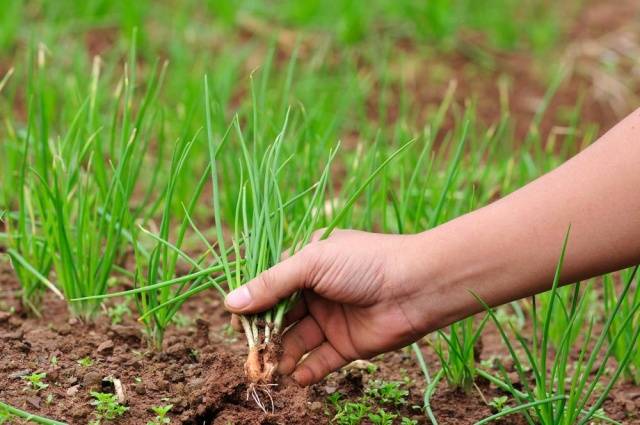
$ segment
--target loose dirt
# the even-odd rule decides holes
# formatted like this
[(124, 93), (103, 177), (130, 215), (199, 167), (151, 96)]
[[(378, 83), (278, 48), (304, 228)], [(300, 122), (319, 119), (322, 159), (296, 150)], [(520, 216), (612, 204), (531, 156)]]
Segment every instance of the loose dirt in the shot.
[[(75, 424), (84, 425), (94, 418), (89, 391), (114, 392), (113, 378), (121, 381), (129, 411), (116, 423), (124, 425), (145, 424), (154, 417), (151, 407), (173, 404), (170, 416), (173, 424), (328, 424), (335, 413), (326, 398), (337, 391), (347, 399), (355, 401), (362, 397), (364, 389), (370, 380), (402, 381), (409, 392), (406, 405), (397, 412), (420, 423), (427, 423), (424, 414), (413, 406), (422, 406), (422, 392), (425, 387), (424, 379), (410, 350), (400, 350), (374, 358), (375, 372), (356, 364), (332, 375), (322, 382), (308, 388), (301, 388), (287, 378), (281, 378), (272, 391), (274, 414), (264, 414), (248, 396), (243, 367), (247, 352), (243, 336), (229, 333), (228, 316), (214, 292), (188, 302), (184, 309), (186, 317), (202, 317), (185, 326), (172, 328), (168, 333), (162, 354), (149, 351), (139, 327), (129, 316), (121, 324), (113, 325), (104, 317), (94, 324), (83, 324), (69, 318), (64, 304), (48, 295), (42, 319), (27, 317), (19, 309), (17, 300), (13, 296), (19, 289), (8, 263), (0, 263), (0, 399), (24, 410)], [(483, 380), (478, 380), (478, 388), (467, 393), (450, 390), (443, 381), (432, 399), (433, 411), (441, 424), (470, 424), (492, 413), (485, 401), (502, 394)], [(626, 424), (640, 424), (640, 389), (626, 384), (615, 389), (606, 405), (608, 415)], [(37, 393), (27, 389), (21, 377), (34, 372), (47, 372), (46, 382), (49, 387)], [(507, 352), (489, 327), (483, 337), (482, 352), (488, 355)], [(437, 358), (426, 346), (423, 352), (433, 372), (437, 369)], [(526, 424), (522, 418), (510, 417), (497, 424)], [(93, 359), (91, 366), (82, 366), (77, 361), (86, 357)]]

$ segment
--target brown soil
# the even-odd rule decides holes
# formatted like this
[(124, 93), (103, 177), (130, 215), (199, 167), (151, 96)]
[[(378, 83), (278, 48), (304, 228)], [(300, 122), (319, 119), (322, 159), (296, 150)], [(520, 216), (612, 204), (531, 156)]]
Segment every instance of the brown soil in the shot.
[[(65, 304), (48, 297), (42, 319), (29, 318), (19, 313), (0, 313), (0, 394), (2, 400), (25, 410), (74, 424), (86, 424), (92, 417), (90, 390), (113, 392), (109, 378), (119, 379), (124, 386), (128, 411), (117, 423), (125, 425), (141, 424), (153, 418), (150, 408), (173, 403), (171, 416), (176, 424), (216, 424), (220, 423), (273, 424), (279, 423), (304, 424), (322, 420), (322, 413), (308, 409), (311, 390), (298, 387), (294, 384), (282, 382), (272, 389), (276, 414), (264, 415), (251, 400), (247, 400), (243, 364), (246, 353), (243, 340), (226, 341), (221, 328), (229, 319), (217, 300), (200, 298), (186, 308), (191, 313), (200, 312), (199, 317), (208, 317), (210, 322), (199, 320), (195, 326), (169, 331), (162, 354), (148, 351), (140, 327), (129, 319), (122, 324), (113, 325), (104, 317), (91, 326), (68, 319)], [(0, 283), (4, 310), (18, 307), (16, 300), (6, 295), (17, 292), (18, 287), (6, 264), (1, 268)], [(46, 372), (49, 387), (37, 393), (27, 389), (21, 377), (34, 372)], [(94, 363), (88, 367), (81, 366), (77, 361), (88, 356)], [(48, 405), (46, 397), (51, 394), (54, 400)], [(57, 364), (51, 364), (55, 356)]]
[[(0, 263), (0, 353), (0, 399), (24, 410), (75, 424), (85, 424), (94, 417), (89, 390), (114, 392), (110, 377), (122, 381), (129, 411), (116, 423), (125, 425), (144, 424), (153, 418), (151, 407), (169, 404), (175, 405), (170, 414), (173, 424), (292, 424), (329, 423), (335, 413), (327, 401), (329, 395), (338, 391), (347, 399), (355, 401), (362, 397), (365, 386), (373, 379), (404, 382), (409, 391), (408, 404), (397, 411), (402, 415), (426, 424), (425, 415), (412, 406), (421, 406), (425, 381), (410, 350), (401, 350), (383, 355), (373, 360), (378, 370), (372, 373), (362, 366), (354, 365), (331, 375), (324, 381), (309, 388), (302, 388), (284, 378), (271, 390), (276, 413), (265, 415), (247, 395), (247, 385), (243, 369), (247, 351), (243, 338), (227, 334), (228, 315), (214, 293), (189, 301), (184, 310), (189, 317), (206, 317), (185, 328), (172, 329), (168, 332), (162, 354), (148, 350), (139, 326), (128, 317), (123, 324), (113, 325), (104, 317), (91, 326), (68, 319), (65, 304), (48, 295), (43, 319), (29, 318), (21, 313), (14, 295), (19, 288), (8, 265)], [(470, 424), (492, 413), (485, 401), (502, 394), (486, 382), (478, 380), (478, 388), (467, 393), (450, 390), (443, 381), (431, 401), (434, 413), (441, 424)], [(640, 389), (626, 384), (615, 389), (605, 407), (609, 416), (628, 424), (640, 424)], [(483, 358), (506, 351), (494, 331), (487, 327), (482, 344)], [(37, 393), (27, 389), (21, 376), (34, 372), (46, 372), (49, 387)], [(423, 352), (432, 369), (436, 370), (437, 358), (428, 348)], [(508, 417), (501, 424), (526, 424), (522, 417)], [(88, 356), (93, 360), (92, 366), (82, 367), (77, 361)], [(51, 364), (54, 356), (58, 364)], [(48, 395), (54, 396), (47, 404)]]

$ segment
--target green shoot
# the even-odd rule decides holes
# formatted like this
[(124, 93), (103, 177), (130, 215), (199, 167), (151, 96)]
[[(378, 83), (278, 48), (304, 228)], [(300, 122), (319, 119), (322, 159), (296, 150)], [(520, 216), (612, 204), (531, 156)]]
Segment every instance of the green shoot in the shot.
[(371, 381), (365, 391), (365, 395), (375, 400), (381, 404), (397, 407), (407, 404), (408, 391), (402, 388), (402, 383), (398, 382), (388, 382), (377, 380)]
[[(155, 245), (148, 259), (136, 249), (137, 267), (135, 283), (142, 289), (152, 287), (162, 281), (166, 281), (176, 277), (179, 260), (188, 259), (187, 264), (195, 271), (202, 269), (201, 264), (207, 258), (203, 256), (195, 261), (183, 256), (181, 249), (187, 231), (192, 223), (191, 215), (207, 179), (201, 178), (192, 194), (188, 203), (184, 208), (184, 217), (178, 229), (175, 241), (170, 243), (171, 209), (176, 191), (176, 187), (195, 140), (178, 140), (172, 159), (167, 186), (164, 190), (164, 206), (159, 235), (155, 235), (141, 228), (138, 232), (135, 228), (130, 232), (135, 235), (141, 234), (151, 236)], [(206, 274), (190, 282), (185, 281), (174, 287), (167, 286), (151, 291), (140, 292), (136, 298), (136, 305), (145, 327), (150, 346), (157, 350), (161, 350), (166, 328), (175, 322), (176, 316), (185, 298), (179, 298), (190, 291), (201, 290), (212, 287), (222, 290), (216, 281)]]
[(508, 396), (499, 396), (497, 397), (493, 397), (489, 404), (493, 411), (497, 413), (502, 412), (505, 408), (509, 399)]
[[(517, 407), (505, 409), (492, 418), (518, 412), (530, 423), (571, 425), (576, 424), (584, 425), (600, 417), (598, 412), (614, 384), (629, 364), (631, 351), (620, 361), (609, 377), (608, 383), (604, 381), (608, 361), (613, 355), (615, 344), (623, 334), (626, 327), (636, 318), (640, 305), (621, 317), (620, 328), (609, 341), (609, 346), (605, 348), (614, 321), (621, 312), (621, 307), (629, 292), (633, 276), (627, 281), (599, 336), (594, 336), (593, 330), (594, 320), (590, 320), (588, 327), (583, 330), (577, 360), (572, 361), (573, 346), (571, 337), (578, 323), (578, 315), (581, 303), (585, 303), (588, 297), (576, 295), (568, 306), (558, 293), (560, 275), (565, 255), (569, 233), (567, 231), (550, 294), (551, 302), (543, 318), (539, 315), (534, 297), (532, 315), (534, 327), (533, 349), (522, 335), (513, 329), (516, 340), (525, 354), (524, 360), (517, 353), (503, 326), (497, 319), (494, 312), (477, 296), (478, 301), (485, 307), (498, 330), (511, 356), (522, 390), (516, 389), (517, 385), (500, 365), (501, 377), (496, 377), (483, 371), (477, 372), (508, 394), (517, 402)], [(568, 323), (557, 349), (552, 355), (549, 349), (551, 323), (557, 316), (559, 311), (568, 313)], [(637, 344), (640, 331), (639, 327), (631, 337), (632, 347)], [(534, 373), (531, 384), (525, 372), (529, 367)]]
[[(21, 240), (16, 240), (17, 248), (10, 253), (14, 264), (18, 263), (43, 285), (50, 286), (47, 278), (48, 266), (51, 262), (57, 278), (57, 286), (68, 300), (106, 293), (111, 273), (127, 239), (123, 234), (127, 223), (134, 219), (129, 205), (143, 165), (149, 142), (147, 111), (159, 88), (162, 77), (152, 74), (147, 85), (147, 90), (139, 105), (133, 105), (132, 95), (135, 84), (135, 43), (123, 81), (123, 89), (115, 105), (109, 134), (96, 122), (94, 109), (97, 93), (91, 89), (61, 136), (54, 140), (49, 137), (51, 131), (47, 98), (49, 88), (44, 82), (43, 70), (39, 68), (34, 74), (39, 84), (33, 84), (34, 101), (29, 110), (29, 131), (25, 144), (34, 148), (25, 150), (22, 177), (23, 186), (20, 218), (17, 224)], [(100, 311), (102, 299), (97, 298), (69, 304), (72, 314), (85, 321), (92, 321)], [(92, 75), (97, 85), (99, 71)]]
[(125, 316), (129, 316), (131, 313), (129, 306), (124, 302), (113, 305), (107, 309), (107, 315), (110, 320), (112, 325), (117, 325), (123, 322)]
[[(625, 324), (624, 318), (629, 316), (640, 304), (640, 290), (637, 289), (638, 281), (636, 267), (622, 273), (621, 276), (625, 281), (635, 280), (636, 288), (632, 295), (621, 299), (617, 293), (615, 281), (615, 276), (607, 275), (604, 278), (604, 293), (603, 295), (606, 317), (612, 317), (616, 307), (619, 303), (619, 309), (617, 314), (613, 318), (609, 332), (608, 338), (613, 350), (613, 355), (618, 362), (622, 362), (631, 351), (628, 363), (624, 370), (623, 375), (625, 379), (632, 382), (636, 385), (640, 385), (640, 348), (634, 342), (635, 329), (640, 328), (640, 315), (633, 320)], [(616, 341), (615, 335), (620, 334)]]
[(381, 408), (374, 413), (368, 413), (368, 417), (372, 424), (377, 425), (392, 425), (394, 420), (398, 415), (387, 412)]
[(116, 395), (114, 394), (91, 391), (90, 394), (94, 400), (90, 402), (95, 408), (95, 414), (94, 412), (95, 420), (91, 423), (97, 425), (102, 424), (102, 421), (112, 421), (124, 415), (129, 410), (128, 407), (124, 406), (119, 403)]
[(434, 350), (438, 356), (448, 383), (451, 388), (458, 388), (468, 391), (472, 388), (476, 375), (476, 359), (478, 355), (476, 347), (489, 316), (485, 316), (476, 327), (474, 318), (469, 318), (453, 324), (449, 328), (449, 333), (442, 331), (438, 331), (435, 341), (432, 343)]
[(164, 425), (172, 423), (170, 419), (166, 416), (173, 407), (170, 403), (169, 405), (159, 406), (153, 407), (152, 410), (156, 416), (153, 420), (148, 422), (147, 425)]
[(87, 356), (77, 360), (77, 363), (81, 366), (85, 368), (91, 367), (93, 364), (93, 360), (88, 356)]
[(0, 401), (0, 424), (6, 424), (8, 425), (12, 423), (11, 420), (14, 418), (18, 418), (25, 421), (42, 425), (67, 425), (66, 423), (47, 418), (32, 414), (20, 409), (18, 409)]
[[(47, 277), (52, 267), (52, 258), (46, 238), (43, 238), (43, 229), (37, 224), (35, 202), (31, 187), (33, 180), (28, 174), (28, 164), (30, 140), (30, 133), (28, 132), (24, 141), (25, 146), (22, 155), (22, 162), (17, 183), (19, 188), (18, 193), (18, 209), (17, 216), (8, 218), (5, 223), (7, 236), (7, 252), (12, 260), (12, 264), (22, 288), (21, 301), (23, 306), (35, 315), (40, 316), (40, 304), (42, 300), (43, 291), (49, 289), (57, 296), (62, 299), (63, 295), (54, 284), (49, 281)], [(14, 140), (14, 144), (18, 145), (18, 141)]]
[(38, 392), (49, 387), (44, 381), (47, 375), (46, 373), (33, 373), (22, 377), (22, 380), (24, 380), (26, 385), (26, 389)]

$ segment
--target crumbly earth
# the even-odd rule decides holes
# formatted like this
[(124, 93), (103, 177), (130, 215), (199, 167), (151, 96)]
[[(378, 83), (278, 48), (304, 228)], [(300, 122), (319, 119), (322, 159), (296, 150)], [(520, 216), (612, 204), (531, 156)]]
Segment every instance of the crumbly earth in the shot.
[[(94, 417), (89, 391), (115, 392), (110, 377), (122, 381), (128, 412), (115, 423), (124, 425), (145, 424), (154, 417), (151, 407), (173, 404), (170, 416), (173, 424), (329, 424), (335, 412), (326, 398), (338, 390), (347, 400), (359, 400), (368, 382), (374, 379), (403, 382), (409, 393), (406, 406), (391, 410), (422, 423), (427, 423), (424, 414), (414, 406), (421, 406), (424, 380), (410, 350), (399, 350), (374, 359), (375, 372), (369, 369), (370, 364), (356, 364), (330, 376), (324, 381), (309, 388), (301, 388), (284, 377), (271, 390), (275, 409), (273, 414), (264, 414), (248, 396), (243, 367), (246, 351), (243, 337), (228, 333), (228, 316), (214, 293), (190, 301), (184, 310), (186, 316), (202, 318), (168, 332), (162, 354), (149, 351), (139, 326), (128, 316), (122, 324), (114, 325), (105, 317), (90, 325), (76, 322), (68, 317), (64, 304), (48, 296), (42, 318), (29, 318), (20, 311), (14, 295), (19, 287), (6, 262), (0, 264), (0, 399), (22, 409), (75, 425), (86, 424)], [(441, 424), (470, 424), (492, 413), (485, 401), (502, 394), (481, 379), (477, 388), (468, 393), (450, 390), (443, 381), (432, 399), (434, 413)], [(624, 384), (615, 390), (606, 405), (608, 415), (627, 424), (640, 424), (640, 388)], [(48, 387), (38, 392), (27, 390), (21, 375), (45, 371)], [(489, 327), (482, 344), (483, 357), (506, 351)], [(437, 361), (431, 350), (424, 348), (425, 356), (435, 370)], [(510, 417), (497, 424), (526, 424), (522, 418)], [(91, 366), (82, 366), (77, 361), (86, 357), (93, 359)]]

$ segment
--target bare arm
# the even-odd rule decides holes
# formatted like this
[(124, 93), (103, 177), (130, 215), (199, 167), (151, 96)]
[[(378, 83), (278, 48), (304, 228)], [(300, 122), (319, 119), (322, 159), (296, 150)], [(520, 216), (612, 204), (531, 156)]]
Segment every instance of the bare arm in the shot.
[(435, 306), (443, 306), (437, 321), (429, 327), (436, 328), (467, 316), (479, 308), (475, 299), (465, 294), (467, 288), (475, 291), (493, 306), (549, 289), (567, 228), (572, 225), (561, 281), (568, 283), (616, 270), (640, 262), (640, 109), (638, 109), (588, 148), (561, 166), (501, 200), (420, 235), (415, 242), (420, 248), (430, 246), (435, 260), (427, 263), (416, 260), (416, 265), (431, 283), (426, 285), (422, 295), (433, 300)]
[[(328, 373), (354, 359), (367, 357), (405, 345), (432, 331), (478, 312), (482, 308), (468, 290), (475, 292), (491, 305), (498, 305), (549, 289), (567, 228), (572, 227), (562, 278), (567, 283), (619, 269), (640, 262), (640, 108), (629, 116), (587, 149), (556, 169), (497, 202), (423, 233), (409, 236), (383, 235), (352, 231), (339, 231), (327, 240), (312, 243), (299, 253), (279, 264), (227, 298), (226, 305), (232, 312), (243, 313), (263, 310), (297, 290), (304, 292), (301, 303), (288, 318), (298, 322), (284, 338), (284, 354), (280, 366), (281, 373), (292, 373), (301, 384), (316, 382)], [(311, 354), (298, 364), (305, 352)]]

